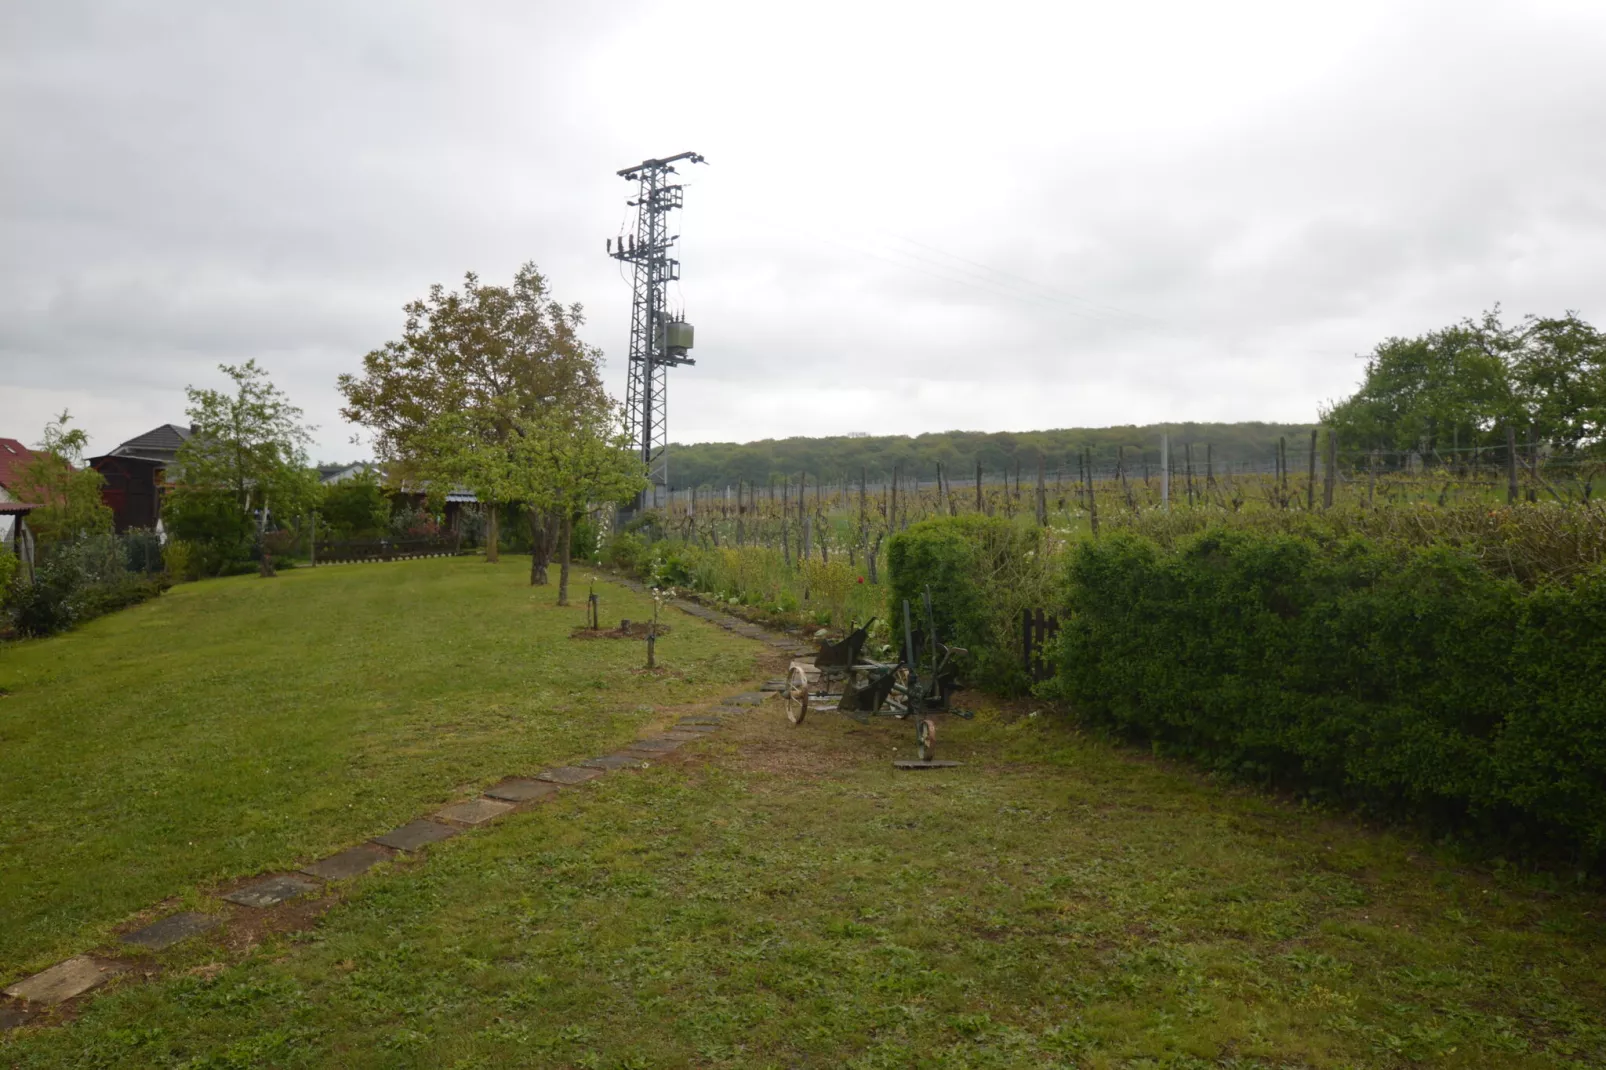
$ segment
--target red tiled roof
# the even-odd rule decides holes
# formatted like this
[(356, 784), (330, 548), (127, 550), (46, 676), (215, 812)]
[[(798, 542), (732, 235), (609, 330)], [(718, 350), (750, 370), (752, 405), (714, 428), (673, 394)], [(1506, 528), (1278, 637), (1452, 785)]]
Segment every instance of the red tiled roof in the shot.
[(33, 460), (34, 453), (16, 439), (0, 438), (0, 487), (13, 488), (22, 468)]

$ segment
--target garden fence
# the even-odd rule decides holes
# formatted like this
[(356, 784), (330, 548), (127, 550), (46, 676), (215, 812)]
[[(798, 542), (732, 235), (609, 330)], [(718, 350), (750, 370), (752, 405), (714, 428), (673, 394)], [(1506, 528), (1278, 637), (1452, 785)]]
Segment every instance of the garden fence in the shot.
[(315, 544), (311, 562), (315, 565), (342, 563), (402, 560), (429, 557), (454, 556), (462, 552), (461, 540), (456, 534), (412, 537), (341, 540), (319, 540)]

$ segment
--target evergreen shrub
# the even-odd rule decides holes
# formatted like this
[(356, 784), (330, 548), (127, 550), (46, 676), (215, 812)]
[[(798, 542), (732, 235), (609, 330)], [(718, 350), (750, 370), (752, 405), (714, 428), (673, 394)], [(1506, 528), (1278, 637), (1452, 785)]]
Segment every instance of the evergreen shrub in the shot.
[(1155, 748), (1242, 777), (1526, 850), (1545, 846), (1594, 863), (1606, 857), (1606, 592), (1606, 568), (1531, 587), (1490, 571), (1466, 548), (1408, 545), (1356, 536), (1322, 543), (1299, 535), (1216, 528), (1163, 545), (1121, 532), (1072, 547), (1063, 575), (1056, 677), (1039, 689), (1072, 705), (1081, 718), (1150, 740)]

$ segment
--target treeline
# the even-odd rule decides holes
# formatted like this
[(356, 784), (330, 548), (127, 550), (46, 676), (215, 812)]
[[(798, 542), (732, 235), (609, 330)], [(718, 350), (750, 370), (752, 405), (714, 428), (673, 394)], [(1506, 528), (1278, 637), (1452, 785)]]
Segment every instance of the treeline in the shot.
[(1184, 443), (1193, 443), (1201, 462), (1207, 445), (1214, 464), (1273, 466), (1279, 437), (1286, 437), (1291, 452), (1307, 441), (1312, 424), (1240, 423), (1189, 423), (1011, 432), (946, 431), (918, 435), (797, 437), (744, 443), (705, 443), (670, 447), (671, 483), (676, 487), (701, 486), (718, 488), (739, 482), (762, 485), (804, 473), (829, 481), (859, 477), (862, 470), (871, 482), (886, 482), (896, 468), (902, 478), (934, 479), (939, 463), (953, 480), (972, 479), (978, 463), (992, 480), (1020, 471), (1033, 480), (1040, 457), (1049, 471), (1075, 472), (1083, 451), (1091, 450), (1095, 469), (1112, 469), (1120, 458), (1134, 475), (1142, 476), (1144, 464), (1159, 469), (1162, 434), (1170, 434), (1174, 462)]

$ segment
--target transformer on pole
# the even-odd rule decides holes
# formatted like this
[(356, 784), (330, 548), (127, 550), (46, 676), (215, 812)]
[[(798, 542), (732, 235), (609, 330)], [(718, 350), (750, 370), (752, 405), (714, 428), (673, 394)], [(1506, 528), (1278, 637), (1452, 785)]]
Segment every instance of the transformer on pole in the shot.
[(668, 234), (668, 214), (683, 205), (683, 185), (669, 181), (677, 173), (674, 162), (705, 163), (703, 156), (688, 152), (662, 159), (651, 159), (617, 172), (622, 178), (639, 183), (637, 197), (627, 203), (638, 210), (635, 234), (607, 240), (608, 253), (615, 259), (633, 264), (633, 295), (625, 418), (627, 433), (634, 442), (647, 469), (649, 487), (637, 498), (637, 510), (656, 504), (658, 488), (668, 486), (666, 371), (673, 366), (695, 363), (686, 353), (694, 344), (691, 324), (670, 317), (665, 294), (667, 283), (680, 279), (679, 262), (668, 255), (678, 236)]

